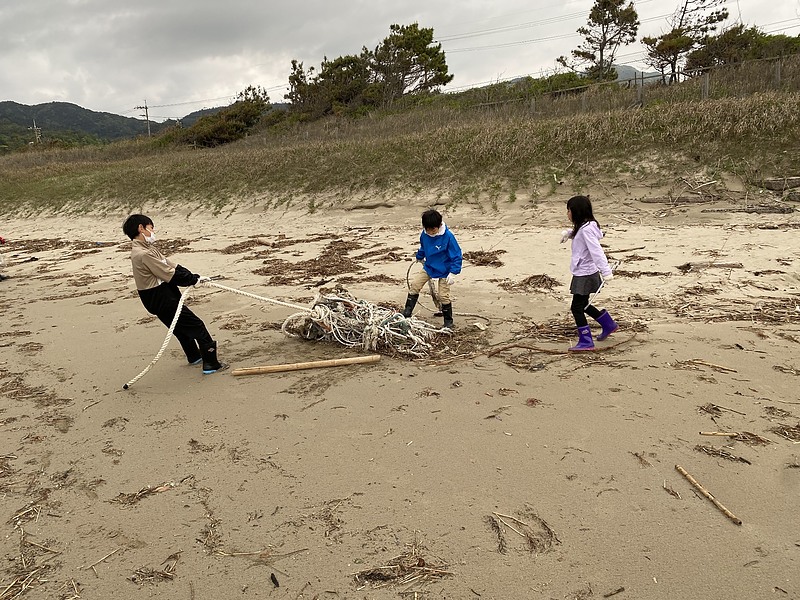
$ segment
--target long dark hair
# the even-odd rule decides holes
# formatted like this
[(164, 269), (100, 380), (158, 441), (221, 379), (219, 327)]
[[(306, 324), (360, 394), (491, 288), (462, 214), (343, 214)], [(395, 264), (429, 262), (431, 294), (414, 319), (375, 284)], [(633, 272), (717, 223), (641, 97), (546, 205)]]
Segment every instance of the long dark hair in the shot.
[(571, 211), (573, 226), (573, 230), (570, 238), (574, 238), (580, 228), (585, 224), (591, 221), (597, 222), (593, 214), (591, 202), (588, 196), (578, 195), (569, 199), (567, 203), (567, 209)]

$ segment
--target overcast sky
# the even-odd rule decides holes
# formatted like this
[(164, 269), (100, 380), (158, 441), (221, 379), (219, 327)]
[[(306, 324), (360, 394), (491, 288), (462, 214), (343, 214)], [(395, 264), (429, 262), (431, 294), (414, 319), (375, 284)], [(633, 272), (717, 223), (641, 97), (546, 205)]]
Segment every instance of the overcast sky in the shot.
[[(138, 117), (144, 112), (136, 107), (147, 103), (151, 119), (178, 118), (198, 109), (229, 104), (237, 92), (252, 84), (268, 89), (272, 102), (283, 102), (292, 58), (317, 68), (325, 55), (329, 58), (358, 53), (364, 45), (373, 50), (389, 33), (389, 25), (417, 23), (434, 29), (434, 38), (442, 43), (453, 80), (444, 90), (471, 87), (529, 74), (535, 76), (554, 72), (557, 56), (566, 55), (582, 42), (575, 30), (586, 23), (593, 0), (299, 0), (0, 0), (0, 98), (30, 105), (55, 101), (70, 102), (92, 110)], [(726, 25), (739, 21), (769, 33), (800, 34), (800, 0), (741, 0), (726, 2), (731, 16)], [(669, 28), (667, 20), (680, 0), (636, 0), (635, 4), (641, 21), (639, 36), (658, 35)], [(640, 44), (621, 48), (617, 62), (644, 68)]]

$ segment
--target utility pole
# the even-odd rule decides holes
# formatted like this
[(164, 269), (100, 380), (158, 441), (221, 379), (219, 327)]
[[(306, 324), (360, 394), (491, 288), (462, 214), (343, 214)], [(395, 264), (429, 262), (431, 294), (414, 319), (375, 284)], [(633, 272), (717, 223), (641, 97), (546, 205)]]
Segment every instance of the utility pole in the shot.
[(137, 106), (133, 108), (138, 109), (143, 109), (146, 113), (142, 116), (145, 116), (147, 123), (148, 138), (149, 137), (151, 137), (151, 132), (150, 128), (149, 115), (148, 108), (146, 100), (143, 106)]
[(35, 119), (33, 121), (33, 125), (32, 127), (28, 127), (28, 130), (32, 130), (34, 133), (35, 138), (35, 142), (33, 142), (37, 144), (41, 143), (41, 128), (36, 126)]

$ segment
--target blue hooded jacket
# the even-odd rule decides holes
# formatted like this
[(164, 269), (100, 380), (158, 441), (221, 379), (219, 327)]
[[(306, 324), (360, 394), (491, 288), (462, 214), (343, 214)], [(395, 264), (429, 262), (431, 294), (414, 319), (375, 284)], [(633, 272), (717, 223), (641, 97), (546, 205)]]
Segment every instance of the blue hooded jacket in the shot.
[(423, 230), (420, 236), (420, 247), (416, 254), (417, 260), (425, 259), (424, 270), (433, 279), (445, 278), (450, 273), (456, 275), (461, 272), (462, 264), (462, 252), (452, 232), (443, 223), (437, 235), (431, 237)]

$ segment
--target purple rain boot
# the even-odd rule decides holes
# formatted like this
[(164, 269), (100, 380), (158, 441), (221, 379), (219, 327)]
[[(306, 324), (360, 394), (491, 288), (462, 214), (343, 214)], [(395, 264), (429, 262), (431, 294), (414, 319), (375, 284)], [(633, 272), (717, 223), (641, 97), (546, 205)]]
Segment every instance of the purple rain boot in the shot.
[(595, 349), (595, 347), (592, 338), (590, 326), (586, 325), (578, 328), (579, 340), (575, 346), (569, 348), (569, 351), (590, 351)]
[(600, 315), (596, 320), (602, 327), (602, 332), (597, 336), (597, 340), (601, 341), (605, 339), (614, 332), (618, 330), (619, 326), (605, 309), (603, 309)]

